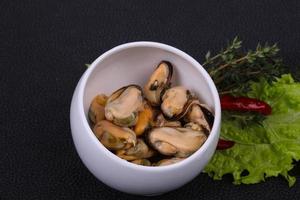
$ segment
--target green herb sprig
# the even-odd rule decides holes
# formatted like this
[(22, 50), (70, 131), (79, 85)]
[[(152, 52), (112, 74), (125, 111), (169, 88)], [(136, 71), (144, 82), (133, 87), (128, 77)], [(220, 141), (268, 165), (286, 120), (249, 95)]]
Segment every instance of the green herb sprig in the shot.
[(206, 68), (216, 84), (218, 88), (220, 94), (225, 94), (229, 93), (235, 95), (246, 93), (249, 89), (250, 81), (257, 81), (261, 78), (265, 79), (269, 82), (275, 80), (275, 77), (278, 77), (286, 71), (286, 68), (278, 56), (279, 49), (276, 44), (272, 45), (265, 44), (265, 45), (258, 44), (255, 50), (251, 50), (244, 52), (242, 49), (242, 41), (237, 37), (235, 37), (232, 42), (228, 44), (226, 48), (221, 50), (219, 53), (212, 57), (210, 52), (207, 53), (205, 57), (205, 61), (202, 65)]

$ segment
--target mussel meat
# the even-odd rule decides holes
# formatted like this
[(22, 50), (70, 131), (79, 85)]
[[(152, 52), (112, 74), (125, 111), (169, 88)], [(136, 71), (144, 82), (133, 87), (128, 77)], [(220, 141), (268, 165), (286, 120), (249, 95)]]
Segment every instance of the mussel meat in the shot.
[(130, 162), (132, 163), (145, 166), (151, 166), (151, 162), (147, 159), (136, 159), (138, 160), (134, 160)]
[(105, 113), (104, 109), (106, 102), (108, 98), (106, 95), (102, 94), (101, 94), (99, 95), (98, 95), (93, 99), (89, 108), (89, 112), (88, 113), (90, 121), (94, 124), (95, 124), (100, 121), (105, 119)]
[(185, 121), (189, 122), (193, 122), (196, 123), (204, 128), (208, 131), (208, 133), (210, 132), (214, 121), (214, 117), (208, 106), (204, 104), (200, 104), (198, 100), (196, 100), (192, 102), (187, 110), (187, 112), (185, 116)]
[(181, 157), (187, 157), (199, 149), (205, 141), (206, 141), (207, 137), (205, 133), (200, 131), (196, 131), (189, 128), (182, 128), (164, 127), (159, 128), (155, 128), (150, 131), (148, 137), (150, 144), (163, 155)]
[(130, 85), (121, 88), (113, 93), (108, 99), (105, 108), (105, 116), (107, 120), (111, 121), (116, 125), (129, 127), (135, 125), (137, 121), (138, 116), (138, 112), (142, 109), (143, 105), (143, 100), (142, 91), (140, 87), (136, 85)]
[(135, 146), (137, 141), (135, 133), (130, 129), (125, 127), (121, 127), (117, 126), (110, 122), (106, 120), (103, 120), (99, 122), (94, 126), (93, 131), (96, 136), (105, 147), (111, 150), (114, 150), (127, 149), (131, 147)]
[(160, 105), (162, 93), (169, 87), (173, 72), (173, 67), (171, 63), (167, 61), (161, 61), (155, 70), (150, 77), (148, 81), (144, 87), (144, 92), (145, 96), (147, 99), (151, 104), (151, 105), (156, 106)]
[(181, 127), (181, 122), (179, 121), (172, 121), (165, 119), (164, 115), (162, 113), (157, 116), (155, 121), (154, 124), (155, 127)]
[(147, 146), (143, 140), (141, 139), (137, 139), (137, 143), (136, 145), (131, 147), (132, 148), (124, 149), (116, 151), (116, 155), (123, 159), (128, 160), (130, 161), (139, 159), (148, 158), (153, 156), (155, 152)]
[(160, 161), (154, 164), (154, 166), (164, 166), (169, 165), (180, 162), (181, 161), (185, 159), (183, 158), (179, 158), (175, 157), (173, 158), (160, 160)]
[(185, 128), (189, 128), (196, 131), (201, 131), (206, 133), (207, 129), (203, 128), (202, 126), (197, 123), (193, 122), (190, 122), (184, 125)]
[(167, 118), (172, 119), (176, 118), (182, 114), (185, 110), (190, 100), (191, 100), (192, 96), (189, 90), (188, 90), (182, 86), (175, 86), (177, 87), (173, 87), (165, 91), (164, 95), (162, 96), (162, 100), (161, 109), (163, 113)]
[(134, 128), (134, 131), (136, 134), (138, 136), (142, 135), (146, 130), (150, 128), (153, 122), (154, 114), (154, 112), (152, 108), (149, 104), (145, 103), (144, 105), (144, 109), (138, 113), (138, 118), (137, 122)]

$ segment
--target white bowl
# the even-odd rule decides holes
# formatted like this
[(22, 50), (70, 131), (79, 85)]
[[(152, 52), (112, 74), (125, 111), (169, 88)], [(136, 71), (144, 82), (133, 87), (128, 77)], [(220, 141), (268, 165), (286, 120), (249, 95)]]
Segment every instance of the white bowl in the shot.
[[(105, 184), (120, 191), (133, 194), (144, 195), (158, 195), (176, 189), (190, 181), (200, 173), (211, 158), (215, 150), (219, 136), (221, 115), (220, 102), (217, 90), (211, 78), (202, 66), (194, 59), (182, 51), (170, 46), (164, 44), (153, 42), (134, 42), (118, 46), (108, 51), (96, 59), (85, 72), (81, 78), (76, 88), (72, 99), (70, 117), (73, 140), (80, 158), (92, 174)], [(202, 101), (210, 106), (213, 110), (215, 118), (212, 130), (207, 140), (199, 150), (183, 161), (172, 165), (159, 167), (151, 167), (136, 165), (121, 159), (116, 156), (104, 147), (97, 139), (90, 128), (87, 117), (88, 108), (92, 99), (96, 94), (103, 93), (108, 94), (123, 86), (130, 84), (137, 84), (143, 86), (157, 65), (162, 60), (170, 61), (173, 65), (174, 69), (172, 85), (182, 85), (194, 92)]]

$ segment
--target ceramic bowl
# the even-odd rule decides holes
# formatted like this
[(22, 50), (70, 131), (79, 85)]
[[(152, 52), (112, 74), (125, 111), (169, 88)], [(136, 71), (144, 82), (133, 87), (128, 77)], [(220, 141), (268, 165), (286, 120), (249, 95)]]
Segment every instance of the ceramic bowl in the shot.
[[(197, 176), (204, 168), (211, 158), (215, 150), (219, 136), (221, 115), (220, 102), (217, 90), (211, 78), (204, 68), (195, 60), (190, 56), (178, 49), (164, 44), (153, 42), (134, 42), (118, 46), (104, 53), (93, 62), (82, 76), (76, 88), (72, 99), (70, 115), (71, 128), (73, 140), (77, 151), (81, 159), (90, 172), (102, 182), (111, 187), (117, 190), (128, 193), (142, 195), (158, 195), (173, 190), (182, 186)], [(151, 167), (136, 165), (121, 159), (109, 151), (97, 140), (90, 127), (87, 115), (89, 106), (94, 96), (100, 93), (110, 94), (117, 89), (123, 86), (131, 84), (137, 84), (143, 86), (157, 65), (162, 60), (170, 61), (174, 67), (172, 85), (182, 85), (189, 89), (199, 97), (201, 101), (207, 104), (212, 108), (215, 118), (212, 130), (207, 140), (201, 148), (185, 160), (172, 165), (157, 167)]]

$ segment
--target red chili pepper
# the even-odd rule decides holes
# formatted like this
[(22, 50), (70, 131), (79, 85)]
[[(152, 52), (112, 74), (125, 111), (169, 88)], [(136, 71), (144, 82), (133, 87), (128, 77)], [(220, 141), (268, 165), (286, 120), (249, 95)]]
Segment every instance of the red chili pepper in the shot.
[(264, 115), (270, 115), (272, 112), (271, 106), (266, 103), (266, 102), (252, 98), (244, 97), (234, 97), (229, 95), (225, 95), (221, 97), (221, 107), (223, 110), (242, 111), (251, 111), (260, 113)]
[(234, 147), (235, 142), (221, 139), (219, 139), (217, 146), (217, 150), (223, 150), (231, 148), (233, 145)]

